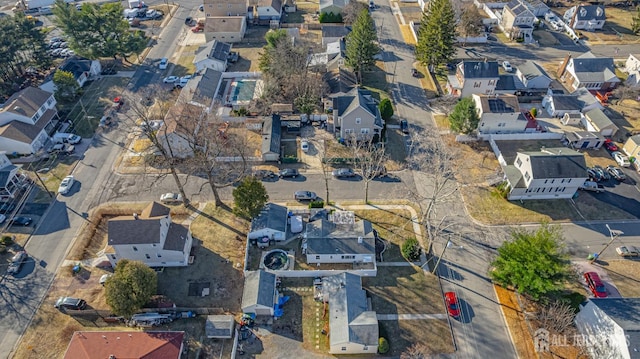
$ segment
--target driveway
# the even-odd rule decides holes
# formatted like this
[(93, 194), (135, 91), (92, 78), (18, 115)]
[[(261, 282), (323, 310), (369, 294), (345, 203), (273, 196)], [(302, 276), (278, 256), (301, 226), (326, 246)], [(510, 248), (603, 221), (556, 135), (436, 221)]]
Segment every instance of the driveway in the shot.
[(622, 298), (621, 294), (615, 286), (613, 282), (609, 277), (606, 271), (601, 267), (597, 265), (592, 264), (587, 261), (575, 261), (574, 264), (579, 272), (581, 283), (585, 289), (587, 297), (591, 298), (594, 297), (588, 287), (584, 279), (583, 274), (587, 272), (596, 272), (603, 282), (607, 290), (608, 298)]

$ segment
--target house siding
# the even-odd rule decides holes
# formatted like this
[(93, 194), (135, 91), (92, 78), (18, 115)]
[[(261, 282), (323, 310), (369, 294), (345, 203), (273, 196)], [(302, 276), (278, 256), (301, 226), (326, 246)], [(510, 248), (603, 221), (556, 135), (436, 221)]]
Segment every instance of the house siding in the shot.
[(43, 148), (49, 137), (44, 128), (32, 143), (26, 143), (3, 137), (0, 137), (0, 151), (4, 151), (10, 154), (14, 153), (23, 154), (32, 154), (38, 151)]
[(331, 354), (364, 354), (371, 353), (372, 355), (376, 355), (379, 346), (363, 346), (362, 344), (352, 343), (343, 343), (345, 344), (335, 345), (330, 347), (329, 352)]
[[(358, 138), (368, 138), (374, 135), (376, 127), (375, 127), (375, 118), (367, 111), (360, 106), (352, 111), (343, 115), (340, 121), (341, 126), (340, 131), (340, 136), (343, 138), (348, 138), (355, 135)], [(368, 129), (368, 134), (362, 133), (362, 129)], [(359, 124), (355, 123), (357, 118), (361, 119)]]
[(631, 359), (624, 330), (608, 316), (601, 311), (601, 310), (589, 300), (586, 305), (582, 306), (575, 319), (576, 326), (579, 332), (590, 340), (586, 346), (594, 358), (608, 358)]
[(624, 153), (625, 153), (630, 157), (636, 157), (636, 158), (640, 157), (640, 135), (636, 135), (631, 137), (625, 142), (625, 143), (622, 149)]
[(371, 254), (311, 254), (307, 254), (307, 264), (328, 263), (364, 263), (362, 262), (370, 263), (374, 261), (374, 259)]
[(247, 5), (246, 1), (239, 0), (235, 1), (219, 2), (212, 0), (205, 0), (203, 6), (204, 4), (204, 10), (206, 17), (227, 16), (247, 16)]
[(470, 79), (465, 79), (459, 97), (464, 98), (472, 95), (473, 94), (494, 94), (496, 85), (498, 78), (490, 79)]

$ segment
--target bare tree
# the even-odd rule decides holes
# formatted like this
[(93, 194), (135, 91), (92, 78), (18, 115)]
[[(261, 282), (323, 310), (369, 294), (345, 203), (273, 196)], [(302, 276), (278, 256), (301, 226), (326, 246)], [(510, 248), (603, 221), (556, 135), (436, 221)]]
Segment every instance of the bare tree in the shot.
[(472, 3), (468, 3), (463, 6), (461, 10), (460, 18), (458, 24), (458, 30), (461, 36), (465, 38), (463, 46), (466, 45), (466, 37), (472, 37), (477, 36), (483, 32), (484, 26), (482, 22), (482, 17), (477, 7)]
[(320, 159), (320, 164), (323, 175), (323, 179), (324, 181), (326, 194), (325, 203), (328, 205), (330, 201), (329, 181), (332, 176), (332, 171), (331, 167), (332, 159), (328, 154), (326, 140), (322, 140), (317, 144), (318, 156)]
[(353, 157), (356, 160), (354, 164), (355, 169), (362, 177), (364, 183), (365, 195), (365, 203), (368, 203), (368, 191), (370, 182), (374, 180), (377, 177), (386, 173), (385, 166), (388, 157), (385, 151), (384, 143), (378, 141), (377, 143), (370, 139), (358, 141), (354, 140), (350, 141)]
[(426, 345), (421, 343), (415, 343), (408, 348), (400, 355), (400, 359), (425, 359), (429, 358), (433, 355), (436, 354), (435, 351)]
[(360, 1), (351, 1), (343, 7), (342, 14), (343, 21), (346, 25), (350, 25), (354, 22), (358, 15), (362, 10), (366, 10), (368, 6), (367, 3)]
[(630, 99), (636, 100), (636, 99), (640, 97), (640, 88), (623, 85), (619, 86), (614, 90), (612, 92), (614, 96), (621, 100)]
[(430, 104), (431, 108), (447, 116), (450, 114), (457, 103), (459, 99), (456, 96), (446, 95), (432, 100), (431, 99)]
[(537, 318), (545, 329), (559, 333), (565, 333), (565, 331), (573, 326), (574, 319), (576, 314), (573, 308), (567, 304), (557, 301), (555, 301), (541, 308), (541, 309), (537, 314)]

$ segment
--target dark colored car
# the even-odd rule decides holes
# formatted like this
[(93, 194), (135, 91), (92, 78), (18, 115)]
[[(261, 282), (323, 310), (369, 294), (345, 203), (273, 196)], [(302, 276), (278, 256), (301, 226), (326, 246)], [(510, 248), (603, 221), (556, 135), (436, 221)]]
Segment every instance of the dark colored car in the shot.
[(332, 171), (332, 175), (337, 178), (348, 178), (355, 177), (356, 175), (354, 171), (352, 169), (348, 168), (342, 168)]
[(409, 132), (408, 120), (401, 120), (400, 123), (400, 127), (402, 132), (406, 134), (410, 133)]
[(460, 315), (460, 308), (458, 300), (456, 295), (455, 292), (446, 292), (445, 294), (444, 292), (446, 307), (447, 305), (448, 314), (454, 318), (458, 318)]
[(279, 173), (279, 177), (282, 178), (296, 178), (299, 174), (297, 169), (292, 169), (288, 168), (286, 169), (282, 169)]
[(0, 213), (5, 213), (12, 212), (16, 207), (17, 206), (13, 203), (12, 203), (5, 202), (0, 205)]
[(369, 166), (363, 170), (364, 177), (369, 178), (373, 178), (382, 177), (387, 175), (387, 172), (386, 167), (382, 166), (373, 166), (369, 168)]
[(193, 19), (192, 17), (187, 17), (185, 20), (185, 25), (189, 25), (190, 26), (192, 25), (194, 20)]
[(596, 298), (607, 298), (607, 292), (605, 287), (599, 276), (596, 272), (585, 272), (584, 275), (585, 280), (590, 290)]
[(19, 251), (12, 257), (11, 262), (8, 267), (7, 272), (9, 274), (18, 274), (24, 262), (28, 257), (26, 251)]
[(417, 69), (413, 68), (412, 69), (412, 76), (415, 77), (419, 77), (419, 73)]
[(21, 217), (15, 217), (11, 219), (10, 223), (24, 226), (28, 226), (32, 223), (32, 219), (33, 218), (20, 216)]
[(619, 149), (615, 143), (610, 139), (606, 139), (604, 143), (604, 147), (608, 150), (614, 152), (614, 151), (618, 151)]
[(87, 304), (85, 303), (87, 302), (82, 299), (75, 298), (69, 297), (60, 297), (56, 302), (53, 307), (60, 309), (83, 310), (85, 309)]
[(597, 165), (592, 168), (596, 171), (597, 171), (603, 180), (609, 180), (611, 177), (609, 173), (605, 169), (598, 165)]

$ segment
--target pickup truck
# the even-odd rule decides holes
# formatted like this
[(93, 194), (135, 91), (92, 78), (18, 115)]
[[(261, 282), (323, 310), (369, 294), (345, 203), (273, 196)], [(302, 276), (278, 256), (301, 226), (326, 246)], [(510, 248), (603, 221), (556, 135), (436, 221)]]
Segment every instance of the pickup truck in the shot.
[(580, 190), (591, 191), (598, 193), (604, 192), (605, 190), (604, 186), (593, 181), (586, 181), (583, 185), (579, 187)]

